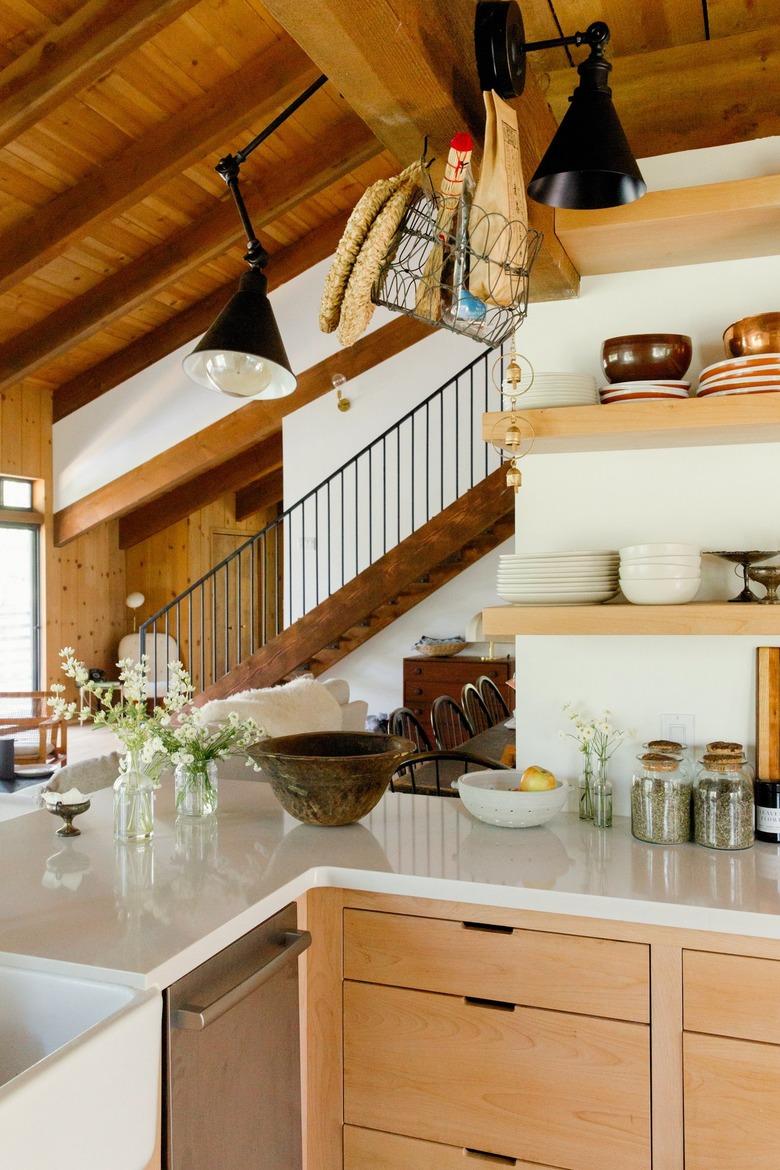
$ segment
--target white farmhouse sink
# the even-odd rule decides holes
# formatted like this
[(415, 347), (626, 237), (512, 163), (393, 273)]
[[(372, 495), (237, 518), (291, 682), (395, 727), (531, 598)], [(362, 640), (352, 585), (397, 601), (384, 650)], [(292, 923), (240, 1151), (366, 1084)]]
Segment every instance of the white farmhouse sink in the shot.
[(0, 1167), (26, 1170), (145, 1170), (154, 1150), (157, 1122), (161, 1044), (161, 995), (155, 991), (140, 992), (121, 986), (0, 966)]

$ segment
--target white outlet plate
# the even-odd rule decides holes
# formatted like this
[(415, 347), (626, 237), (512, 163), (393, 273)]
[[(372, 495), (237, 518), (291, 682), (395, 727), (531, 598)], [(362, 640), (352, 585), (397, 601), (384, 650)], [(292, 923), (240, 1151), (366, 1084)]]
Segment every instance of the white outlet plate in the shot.
[(665, 713), (660, 716), (661, 731), (660, 738), (682, 743), (692, 750), (695, 746), (695, 718), (694, 714), (674, 713)]

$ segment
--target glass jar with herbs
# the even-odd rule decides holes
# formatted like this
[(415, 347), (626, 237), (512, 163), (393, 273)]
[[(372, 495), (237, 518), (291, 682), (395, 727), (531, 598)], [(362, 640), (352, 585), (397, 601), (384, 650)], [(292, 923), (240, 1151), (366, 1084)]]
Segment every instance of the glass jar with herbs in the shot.
[(694, 838), (697, 843), (714, 849), (744, 849), (752, 846), (754, 839), (755, 810), (752, 777), (743, 755), (734, 755), (706, 753), (700, 761), (700, 769), (694, 786)]
[(640, 765), (632, 780), (631, 799), (631, 815), (632, 833), (639, 840), (655, 844), (675, 844), (689, 841), (691, 836), (691, 780), (680, 757), (658, 752), (647, 752), (637, 758)]

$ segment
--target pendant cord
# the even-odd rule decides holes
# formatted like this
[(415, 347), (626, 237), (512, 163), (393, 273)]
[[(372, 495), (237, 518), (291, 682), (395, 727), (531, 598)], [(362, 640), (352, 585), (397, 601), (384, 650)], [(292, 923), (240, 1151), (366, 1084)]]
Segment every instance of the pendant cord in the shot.
[(235, 153), (224, 156), (216, 165), (215, 169), (225, 182), (232, 195), (247, 238), (247, 250), (244, 258), (252, 268), (261, 268), (267, 263), (268, 255), (257, 237), (239, 186), (239, 175), (240, 167), (255, 150), (326, 83), (327, 79), (326, 75), (321, 75), (312, 83), (286, 107), (243, 148)]

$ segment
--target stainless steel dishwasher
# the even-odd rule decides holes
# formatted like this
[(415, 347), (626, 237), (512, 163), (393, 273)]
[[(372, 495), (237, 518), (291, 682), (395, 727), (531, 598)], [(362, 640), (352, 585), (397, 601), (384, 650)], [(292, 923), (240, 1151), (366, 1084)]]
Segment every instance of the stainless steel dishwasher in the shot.
[(166, 1020), (164, 1126), (165, 1170), (301, 1170), (301, 1098), (299, 1033), (298, 956), (310, 945), (310, 934), (297, 929), (296, 906), (292, 904), (171, 986), (165, 994)]

